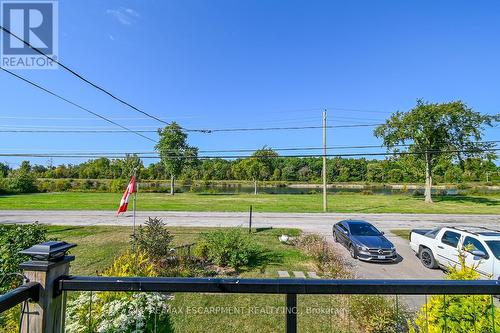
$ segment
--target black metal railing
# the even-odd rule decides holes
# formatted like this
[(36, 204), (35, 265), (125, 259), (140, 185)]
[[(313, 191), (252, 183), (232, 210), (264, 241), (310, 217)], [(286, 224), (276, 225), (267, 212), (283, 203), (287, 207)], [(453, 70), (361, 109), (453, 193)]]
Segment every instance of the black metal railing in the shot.
[(436, 295), (500, 295), (500, 280), (469, 280), (465, 281), (449, 280), (317, 280), (295, 279), (249, 279), (227, 278), (170, 278), (122, 277), (106, 277), (68, 276), (58, 280), (54, 289), (59, 292), (72, 291), (158, 292), (201, 293), (225, 293), (278, 294), (286, 295), (286, 332), (297, 332), (297, 294), (328, 295), (353, 295), (357, 294), (374, 295), (421, 295), (425, 294)]
[(15, 289), (0, 296), (0, 313), (8, 310), (23, 302), (30, 300), (36, 302), (39, 300), (40, 291), (41, 287), (39, 283), (33, 282), (29, 282)]

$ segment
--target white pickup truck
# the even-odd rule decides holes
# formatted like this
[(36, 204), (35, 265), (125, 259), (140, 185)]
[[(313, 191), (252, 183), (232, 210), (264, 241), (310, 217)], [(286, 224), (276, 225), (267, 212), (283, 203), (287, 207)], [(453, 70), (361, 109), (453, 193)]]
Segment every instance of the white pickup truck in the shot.
[(417, 254), (424, 266), (431, 269), (440, 267), (443, 268), (458, 265), (458, 259), (459, 249), (462, 249), (466, 255), (466, 265), (470, 267), (477, 266), (476, 269), (483, 279), (500, 279), (500, 231), (479, 227), (444, 227), (431, 230), (424, 230), (420, 229), (412, 230), (410, 236), (410, 246)]

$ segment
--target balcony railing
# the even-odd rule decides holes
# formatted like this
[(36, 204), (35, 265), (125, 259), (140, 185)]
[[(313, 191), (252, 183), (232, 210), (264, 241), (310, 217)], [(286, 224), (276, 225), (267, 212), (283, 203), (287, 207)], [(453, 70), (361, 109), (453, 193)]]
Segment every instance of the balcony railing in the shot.
[(33, 332), (56, 333), (64, 331), (65, 292), (76, 291), (152, 292), (177, 293), (266, 294), (277, 294), (286, 295), (286, 309), (284, 317), (286, 332), (297, 332), (297, 295), (303, 294), (318, 295), (352, 295), (356, 294), (385, 295), (500, 295), (500, 280), (490, 280), (459, 281), (455, 280), (363, 280), (291, 279), (249, 279), (227, 278), (170, 278), (120, 277), (74, 276), (67, 275), (67, 267), (72, 257), (58, 257), (56, 262), (36, 260), (22, 264), (25, 274), (32, 281), (0, 297), (0, 313), (27, 300), (31, 302), (29, 312), (31, 316), (24, 318), (21, 324), (24, 333), (29, 331), (25, 327), (31, 327)]

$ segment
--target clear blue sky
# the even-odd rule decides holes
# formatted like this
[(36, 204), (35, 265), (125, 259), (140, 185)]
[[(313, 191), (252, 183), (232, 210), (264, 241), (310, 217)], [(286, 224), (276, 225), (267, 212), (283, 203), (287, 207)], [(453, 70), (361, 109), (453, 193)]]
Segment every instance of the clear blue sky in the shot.
[[(176, 120), (184, 127), (207, 128), (321, 125), (321, 108), (329, 107), (329, 125), (356, 124), (380, 122), (392, 112), (412, 108), (417, 98), (438, 102), (461, 99), (476, 110), (486, 113), (498, 113), (500, 109), (500, 21), (498, 17), (500, 3), (496, 1), (268, 1), (160, 1), (146, 0), (126, 1), (60, 0), (59, 5), (59, 51), (61, 61), (135, 105), (167, 121)], [(112, 126), (0, 72), (0, 124), (2, 128), (36, 127), (51, 128), (108, 129)], [(121, 151), (153, 151), (153, 144), (131, 134), (0, 134), (0, 152)], [(61, 70), (21, 71), (17, 72), (91, 109), (130, 127), (152, 129), (161, 125), (121, 105)], [(321, 146), (322, 130), (255, 132), (216, 134), (191, 134), (189, 142), (203, 149), (257, 148), (266, 144), (272, 147)], [(328, 145), (378, 144), (370, 128), (328, 130)], [(488, 130), (485, 139), (500, 140), (498, 127)], [(78, 161), (56, 158), (54, 164)], [(339, 109), (373, 110), (377, 112), (353, 112)], [(45, 165), (46, 157), (31, 160)], [(19, 163), (20, 159), (0, 158), (12, 163)]]

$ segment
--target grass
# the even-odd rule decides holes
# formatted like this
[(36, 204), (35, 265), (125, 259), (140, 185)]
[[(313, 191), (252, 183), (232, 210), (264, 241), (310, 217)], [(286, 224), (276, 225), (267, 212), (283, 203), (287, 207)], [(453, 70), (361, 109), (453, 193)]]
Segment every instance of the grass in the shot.
[[(131, 227), (99, 226), (80, 226), (76, 227), (62, 226), (48, 226), (48, 237), (76, 244), (78, 245), (71, 252), (76, 258), (71, 267), (71, 274), (78, 275), (94, 275), (111, 265), (115, 257), (131, 247), (129, 242), (132, 231)], [(293, 247), (282, 244), (278, 241), (278, 237), (284, 233), (291, 235), (297, 235), (301, 232), (296, 229), (264, 229), (258, 231), (254, 230), (252, 236), (257, 244), (264, 249), (271, 260), (263, 271), (261, 266), (242, 272), (241, 276), (251, 277), (257, 275), (261, 277), (277, 277), (277, 270), (306, 270), (311, 268), (312, 262), (299, 250)], [(172, 247), (196, 242), (202, 232), (217, 229), (197, 227), (190, 228), (182, 227), (167, 227), (174, 237)]]
[[(183, 193), (172, 196), (161, 193), (139, 193), (137, 201), (137, 210), (192, 211), (215, 211), (238, 212), (247, 211), (252, 204), (255, 212), (322, 212), (322, 194), (260, 194), (256, 196), (251, 194), (205, 194)], [(500, 214), (500, 194), (467, 196), (435, 196), (433, 205), (424, 203), (423, 198), (400, 194), (388, 195), (381, 195), (345, 194), (329, 195), (329, 208), (331, 212), (354, 213), (405, 213), (476, 214)], [(120, 193), (99, 193), (66, 192), (62, 193), (47, 193), (0, 196), (0, 210), (22, 209), (27, 210), (116, 210), (121, 197)]]
[[(177, 293), (170, 302), (170, 320), (174, 332), (276, 332), (285, 330), (285, 317), (284, 313), (285, 295), (221, 294)], [(92, 275), (110, 265), (114, 258), (129, 247), (128, 239), (132, 229), (127, 227), (87, 226), (83, 227), (48, 226), (49, 237), (56, 238), (79, 245), (70, 252), (77, 258), (71, 265), (70, 273), (76, 275)], [(294, 271), (315, 271), (313, 259), (300, 250), (292, 246), (283, 244), (278, 241), (278, 236), (284, 233), (296, 236), (301, 232), (295, 229), (266, 229), (253, 233), (253, 239), (269, 254), (275, 254), (265, 267), (254, 267), (241, 273), (240, 277), (267, 278), (278, 278), (277, 270)], [(338, 320), (331, 312), (333, 308), (341, 308), (342, 298), (337, 296), (322, 296), (300, 295), (299, 300), (299, 315), (298, 323), (299, 331), (312, 332), (335, 331)], [(201, 232), (215, 229), (213, 228), (198, 228), (168, 227), (174, 236), (174, 245), (191, 243), (197, 240)], [(314, 311), (319, 312), (314, 315), (305, 315)], [(71, 293), (70, 299), (77, 295)], [(232, 311), (232, 313), (220, 313)]]
[(410, 236), (411, 230), (407, 229), (393, 229), (395, 230), (390, 230), (390, 232), (406, 240), (408, 240)]

